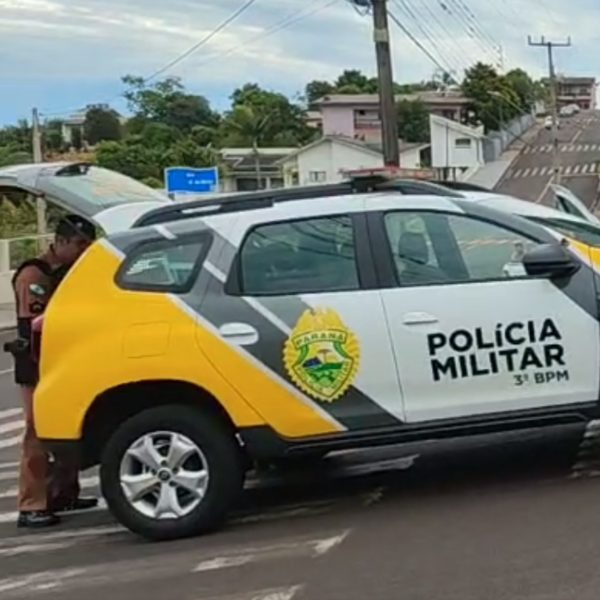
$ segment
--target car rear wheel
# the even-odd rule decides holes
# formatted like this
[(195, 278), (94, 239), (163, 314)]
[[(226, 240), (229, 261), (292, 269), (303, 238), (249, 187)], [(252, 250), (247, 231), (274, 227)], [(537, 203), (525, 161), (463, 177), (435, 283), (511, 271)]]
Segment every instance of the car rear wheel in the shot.
[(232, 432), (211, 414), (181, 406), (168, 406), (145, 411), (123, 423), (108, 442), (102, 457), (101, 478), (102, 490), (110, 509), (119, 521), (132, 531), (148, 539), (163, 540), (187, 537), (218, 528), (224, 521), (229, 510), (243, 486), (243, 467), (240, 449)]

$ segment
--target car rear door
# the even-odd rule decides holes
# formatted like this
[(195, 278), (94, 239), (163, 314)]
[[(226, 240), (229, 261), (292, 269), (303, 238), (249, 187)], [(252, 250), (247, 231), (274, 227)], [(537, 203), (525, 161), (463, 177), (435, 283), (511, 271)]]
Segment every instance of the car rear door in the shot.
[(558, 281), (527, 276), (522, 263), (523, 254), (540, 243), (554, 241), (544, 230), (499, 214), (500, 223), (485, 216), (418, 209), (404, 211), (390, 210), (371, 217), (373, 227), (386, 250), (380, 253), (387, 285), (382, 293), (398, 367), (408, 422), (415, 422), (553, 407), (599, 400), (600, 333), (593, 271), (583, 263), (579, 271), (569, 279)]
[(16, 190), (24, 192), (33, 198), (41, 198), (67, 211), (84, 217), (95, 223), (107, 233), (112, 233), (128, 229), (143, 215), (151, 210), (169, 205), (173, 202), (164, 194), (120, 173), (83, 163), (50, 163), (38, 165), (21, 165), (0, 169), (0, 191)]
[[(404, 420), (404, 409), (381, 297), (377, 288), (366, 230), (366, 218), (361, 211), (365, 200), (358, 196), (340, 201), (340, 211), (333, 214), (324, 202), (286, 203), (267, 211), (242, 211), (234, 230), (227, 240), (221, 240), (223, 251), (208, 261), (212, 282), (199, 310), (201, 319), (198, 335), (205, 336), (206, 327), (216, 331), (222, 340), (243, 359), (242, 367), (232, 374), (232, 362), (213, 354), (215, 365), (262, 416), (283, 436), (300, 438), (321, 433), (362, 431), (397, 426)], [(259, 387), (256, 378), (246, 372), (246, 365), (253, 365), (269, 378), (269, 388)]]

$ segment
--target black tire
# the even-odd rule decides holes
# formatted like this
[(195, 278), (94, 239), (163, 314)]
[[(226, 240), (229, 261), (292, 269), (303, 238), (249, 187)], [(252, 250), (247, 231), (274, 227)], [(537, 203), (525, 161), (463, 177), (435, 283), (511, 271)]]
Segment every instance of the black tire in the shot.
[[(147, 410), (131, 418), (122, 424), (108, 441), (103, 452), (100, 473), (102, 492), (113, 515), (129, 530), (151, 540), (169, 540), (189, 537), (217, 529), (222, 526), (230, 509), (243, 488), (244, 473), (242, 455), (233, 433), (217, 418), (208, 412), (183, 406), (165, 406)], [(123, 492), (120, 481), (120, 466), (127, 449), (142, 436), (157, 431), (168, 431), (184, 435), (197, 445), (204, 455), (209, 470), (209, 481), (207, 490), (200, 504), (189, 514), (177, 519), (159, 520), (144, 515), (131, 505)]]

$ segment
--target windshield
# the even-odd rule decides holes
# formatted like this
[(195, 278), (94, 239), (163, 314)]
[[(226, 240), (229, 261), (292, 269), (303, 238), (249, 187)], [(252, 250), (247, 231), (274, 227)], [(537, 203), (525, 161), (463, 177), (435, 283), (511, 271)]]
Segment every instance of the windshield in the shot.
[(530, 220), (551, 228), (555, 230), (569, 238), (586, 244), (592, 246), (600, 247), (600, 226), (585, 222), (578, 222), (557, 218), (526, 217)]
[(71, 196), (83, 199), (95, 212), (103, 210), (119, 205), (140, 202), (164, 202), (169, 200), (164, 194), (122, 174), (95, 166), (77, 166), (73, 168), (68, 168), (51, 177), (51, 184), (53, 193), (60, 197)]

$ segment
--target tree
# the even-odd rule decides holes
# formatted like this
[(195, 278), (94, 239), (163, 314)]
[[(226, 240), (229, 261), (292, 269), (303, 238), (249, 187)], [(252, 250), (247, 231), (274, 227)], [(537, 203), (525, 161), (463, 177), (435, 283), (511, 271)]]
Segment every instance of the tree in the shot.
[(233, 116), (237, 107), (249, 107), (250, 112), (257, 121), (264, 120), (266, 124), (261, 134), (260, 146), (301, 145), (311, 139), (315, 132), (306, 125), (304, 109), (293, 103), (283, 94), (264, 90), (255, 84), (247, 84), (232, 93), (232, 111), (226, 114), (223, 120), (221, 130), (226, 135), (221, 144), (227, 145), (231, 144), (231, 138), (239, 139), (239, 131), (234, 124), (232, 128), (225, 122)]
[(327, 95), (334, 93), (336, 91), (335, 87), (331, 82), (315, 80), (307, 83), (305, 90), (305, 97), (308, 104), (313, 105), (317, 101)]
[(429, 112), (423, 102), (419, 100), (415, 101), (402, 100), (398, 104), (397, 108), (398, 114), (398, 127), (399, 137), (406, 142), (413, 143), (428, 143), (430, 139)]
[[(342, 93), (376, 93), (378, 89), (378, 83), (376, 78), (370, 78), (365, 75), (359, 70), (345, 70), (337, 79), (335, 83), (335, 89)], [(344, 92), (343, 89), (358, 90), (357, 92)]]
[(111, 109), (100, 107), (92, 107), (87, 111), (84, 126), (84, 138), (87, 143), (93, 146), (97, 145), (100, 141), (116, 141), (122, 138), (121, 126), (117, 112)]
[(140, 138), (132, 138), (125, 142), (117, 142), (113, 141), (101, 142), (96, 149), (96, 161), (99, 166), (119, 172), (139, 180), (143, 180), (149, 178), (162, 179), (162, 158), (164, 152), (147, 147)]
[(44, 146), (48, 151), (55, 152), (60, 152), (63, 148), (64, 142), (62, 132), (63, 121), (59, 120), (51, 120), (46, 123), (43, 129), (43, 134)]
[(531, 110), (536, 99), (536, 87), (534, 82), (530, 76), (522, 69), (514, 69), (506, 74), (505, 77), (506, 82), (519, 97), (519, 104), (523, 107), (523, 111)]
[(487, 131), (500, 129), (501, 121), (506, 122), (522, 112), (519, 106), (520, 98), (507, 79), (498, 75), (495, 69), (489, 65), (478, 63), (471, 68), (467, 70), (462, 85), (462, 91), (467, 97), (472, 99), (472, 111), (474, 115), (473, 122), (483, 124)]
[(212, 110), (207, 99), (198, 95), (188, 94), (178, 78), (167, 78), (149, 86), (143, 78), (128, 75), (122, 79), (128, 88), (124, 94), (130, 109), (134, 114), (137, 124), (141, 122), (158, 122), (175, 128), (184, 133), (189, 133), (194, 127), (199, 125), (216, 127), (219, 122), (219, 115)]
[(223, 122), (223, 132), (227, 139), (238, 141), (233, 145), (251, 146), (254, 152), (255, 170), (258, 190), (261, 186), (260, 163), (259, 147), (266, 145), (266, 140), (270, 139), (274, 125), (275, 114), (266, 113), (259, 108), (245, 104), (234, 106), (232, 111), (228, 114)]

